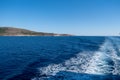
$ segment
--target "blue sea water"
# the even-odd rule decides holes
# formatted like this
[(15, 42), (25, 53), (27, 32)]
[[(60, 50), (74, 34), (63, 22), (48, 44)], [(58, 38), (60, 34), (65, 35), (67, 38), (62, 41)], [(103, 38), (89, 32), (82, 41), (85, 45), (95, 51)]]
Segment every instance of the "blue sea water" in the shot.
[(120, 80), (120, 37), (101, 37), (93, 36), (86, 37), (88, 36), (83, 36), (57, 37), (52, 37), (48, 36), (44, 37), (37, 37), (33, 36), (33, 37), (28, 36), (20, 37), (15, 37), (3, 36), (5, 37), (0, 37), (0, 80)]

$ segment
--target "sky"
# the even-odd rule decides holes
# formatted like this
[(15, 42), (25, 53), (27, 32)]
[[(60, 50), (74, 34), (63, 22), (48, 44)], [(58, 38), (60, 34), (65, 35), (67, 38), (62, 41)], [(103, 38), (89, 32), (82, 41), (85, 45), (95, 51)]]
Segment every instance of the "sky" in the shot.
[(14, 27), (27, 29), (35, 31), (44, 32), (63, 33), (86, 36), (93, 35), (119, 35), (120, 31), (120, 0), (0, 0), (0, 26), (3, 27)]

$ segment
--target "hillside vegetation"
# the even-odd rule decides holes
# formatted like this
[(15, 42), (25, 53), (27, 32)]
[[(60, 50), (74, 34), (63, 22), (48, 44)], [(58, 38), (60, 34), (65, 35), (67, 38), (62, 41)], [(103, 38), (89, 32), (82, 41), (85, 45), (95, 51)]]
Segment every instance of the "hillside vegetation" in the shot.
[(38, 32), (28, 30), (24, 29), (17, 28), (9, 27), (0, 27), (0, 36), (70, 36), (67, 34), (60, 34), (52, 33)]

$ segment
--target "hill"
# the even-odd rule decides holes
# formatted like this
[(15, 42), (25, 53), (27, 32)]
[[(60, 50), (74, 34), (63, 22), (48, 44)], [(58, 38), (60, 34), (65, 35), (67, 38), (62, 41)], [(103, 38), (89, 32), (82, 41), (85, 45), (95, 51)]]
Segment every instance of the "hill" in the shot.
[(38, 32), (33, 31), (25, 29), (16, 28), (10, 27), (0, 27), (0, 36), (71, 36), (68, 34), (60, 34), (52, 33)]

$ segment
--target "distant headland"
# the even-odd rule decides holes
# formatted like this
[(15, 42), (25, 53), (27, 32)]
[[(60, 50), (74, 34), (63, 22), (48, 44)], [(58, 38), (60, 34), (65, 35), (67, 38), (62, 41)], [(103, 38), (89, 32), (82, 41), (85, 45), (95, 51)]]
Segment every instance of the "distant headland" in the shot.
[(38, 32), (25, 29), (18, 28), (10, 27), (0, 27), (0, 36), (73, 36), (69, 34), (62, 34), (52, 33)]

